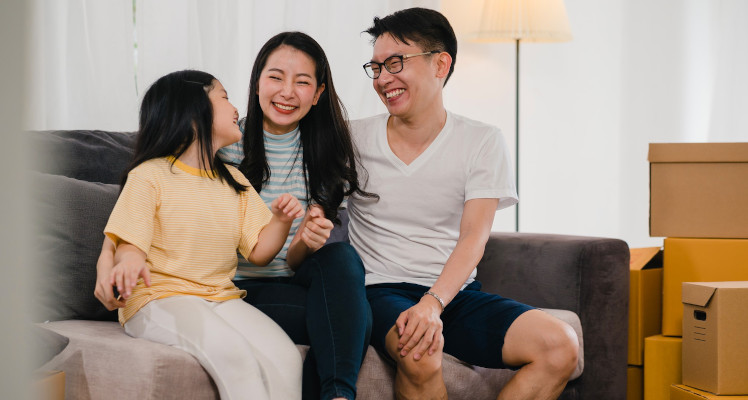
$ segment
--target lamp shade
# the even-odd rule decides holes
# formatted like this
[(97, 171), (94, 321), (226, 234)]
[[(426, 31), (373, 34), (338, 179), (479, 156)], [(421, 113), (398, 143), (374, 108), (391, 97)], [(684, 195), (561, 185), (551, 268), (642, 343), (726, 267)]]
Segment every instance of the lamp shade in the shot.
[(572, 39), (568, 18), (563, 0), (485, 0), (483, 3), (479, 26), (467, 35), (470, 40), (482, 42), (511, 41), (520, 40), (524, 42), (564, 42)]

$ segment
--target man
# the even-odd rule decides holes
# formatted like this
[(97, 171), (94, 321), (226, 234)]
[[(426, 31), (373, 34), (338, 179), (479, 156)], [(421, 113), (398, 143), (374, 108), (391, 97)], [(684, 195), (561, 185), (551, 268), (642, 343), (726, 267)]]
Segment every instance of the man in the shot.
[(447, 396), (441, 372), (443, 351), (472, 364), (492, 368), (515, 367), (519, 370), (497, 398), (501, 399), (553, 399), (559, 396), (577, 363), (578, 340), (572, 328), (544, 312), (500, 296), (480, 292), (480, 285), (474, 278), (488, 238), (495, 210), (516, 204), (517, 197), (508, 155), (499, 129), (448, 112), (443, 105), (442, 91), (454, 68), (457, 44), (454, 32), (445, 17), (432, 9), (410, 8), (379, 19), (367, 31), (374, 41), (372, 61), (363, 65), (388, 113), (351, 123), (365, 177), (365, 190), (379, 195), (379, 200), (352, 195), (349, 206), (351, 241), (365, 264), (367, 292), (374, 318), (372, 345), (397, 363), (396, 392), (398, 398), (441, 399)]

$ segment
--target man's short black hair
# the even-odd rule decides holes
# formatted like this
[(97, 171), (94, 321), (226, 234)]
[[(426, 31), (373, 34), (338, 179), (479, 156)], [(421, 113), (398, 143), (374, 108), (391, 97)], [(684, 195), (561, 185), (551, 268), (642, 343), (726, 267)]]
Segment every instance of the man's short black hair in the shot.
[(383, 18), (375, 17), (371, 27), (365, 31), (372, 36), (372, 44), (385, 33), (389, 33), (397, 40), (408, 45), (411, 40), (424, 51), (438, 50), (447, 52), (452, 58), (452, 63), (444, 85), (448, 81), (453, 72), (456, 61), (457, 41), (454, 31), (446, 17), (437, 11), (430, 9), (416, 7), (398, 11)]

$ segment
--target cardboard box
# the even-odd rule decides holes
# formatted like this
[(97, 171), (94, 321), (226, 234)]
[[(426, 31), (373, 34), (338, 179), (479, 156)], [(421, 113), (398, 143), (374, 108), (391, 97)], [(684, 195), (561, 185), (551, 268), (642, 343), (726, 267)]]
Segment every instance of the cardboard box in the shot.
[(643, 400), (643, 368), (639, 366), (628, 366), (627, 373), (627, 393), (626, 400)]
[(32, 398), (39, 400), (65, 400), (65, 373), (62, 371), (38, 371), (34, 373), (34, 378)]
[(667, 337), (660, 335), (645, 338), (644, 384), (644, 400), (668, 400), (670, 395), (670, 385), (681, 383), (682, 355), (682, 339), (675, 337)]
[(628, 365), (642, 365), (644, 356), (644, 338), (650, 336), (661, 334), (662, 310), (662, 252), (658, 246), (648, 248), (635, 248), (630, 250), (630, 283), (628, 352)]
[(682, 336), (682, 317), (683, 309), (681, 292), (682, 282), (700, 282), (737, 281), (748, 280), (748, 239), (693, 239), (665, 238), (664, 244), (663, 295), (663, 307), (662, 334), (668, 336)]
[(709, 400), (713, 399), (718, 400), (748, 400), (748, 396), (721, 396), (706, 392), (684, 385), (672, 385), (670, 391), (670, 400)]
[(650, 175), (650, 235), (658, 237), (724, 238), (748, 238), (748, 185), (748, 143), (651, 143), (649, 147)]
[(736, 282), (705, 282), (683, 283), (683, 361), (682, 380), (685, 385), (721, 395), (748, 395), (748, 312), (748, 281)]

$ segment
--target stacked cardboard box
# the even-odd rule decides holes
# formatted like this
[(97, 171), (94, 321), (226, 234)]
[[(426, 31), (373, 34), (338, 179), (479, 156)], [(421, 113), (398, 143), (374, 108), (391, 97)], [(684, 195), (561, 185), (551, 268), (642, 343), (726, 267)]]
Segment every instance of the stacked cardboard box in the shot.
[(748, 281), (731, 281), (727, 282), (696, 282), (683, 284), (683, 363), (682, 376), (683, 384), (719, 395), (748, 395), (748, 313), (744, 310), (748, 304)]
[[(683, 314), (682, 291), (683, 282), (707, 282), (748, 280), (748, 239), (709, 239), (668, 238), (664, 239), (662, 333), (667, 336), (682, 336), (682, 318)], [(748, 198), (745, 207), (748, 213)], [(745, 182), (748, 186), (748, 175)]]
[[(729, 301), (714, 302), (715, 299), (724, 299), (733, 295), (723, 294), (721, 285), (734, 285), (727, 283), (689, 286), (688, 282), (748, 281), (748, 143), (673, 143), (669, 144), (650, 144), (649, 154), (650, 168), (650, 235), (664, 238), (662, 325), (662, 337), (678, 341), (682, 346), (682, 356), (672, 355), (669, 365), (679, 364), (683, 374), (670, 377), (672, 387), (662, 388), (666, 383), (666, 376), (651, 377), (645, 367), (644, 382), (644, 400), (658, 400), (663, 397), (648, 397), (647, 387), (656, 382), (658, 396), (673, 396), (672, 398), (698, 398), (698, 389), (720, 394), (716, 386), (703, 385), (706, 376), (729, 376), (724, 371), (710, 374), (703, 371), (726, 361), (724, 353), (711, 351), (716, 360), (712, 365), (695, 358), (695, 354), (705, 354), (704, 349), (694, 352), (694, 325), (704, 325), (704, 320), (695, 320), (693, 312), (699, 311), (698, 317), (703, 317), (704, 308)], [(740, 354), (741, 341), (721, 341), (722, 348), (729, 348), (728, 352)], [(742, 368), (742, 377), (734, 378), (748, 383), (748, 372)], [(721, 320), (733, 326), (734, 318), (722, 316)], [(727, 306), (722, 306), (719, 313), (731, 312)], [(742, 393), (731, 390), (735, 394), (748, 394), (748, 390)], [(645, 360), (649, 349), (645, 345)], [(684, 315), (684, 301), (688, 314)], [(653, 351), (657, 352), (657, 345), (653, 344)]]
[(630, 267), (629, 326), (628, 345), (628, 383), (627, 400), (642, 400), (644, 391), (644, 359), (645, 337), (661, 334), (662, 276), (662, 251), (658, 246), (649, 248), (631, 248)]
[(644, 384), (643, 392), (645, 400), (669, 400), (670, 385), (681, 383), (681, 371), (682, 339), (679, 337), (668, 337), (660, 335), (655, 335), (645, 339)]
[(649, 145), (650, 179), (650, 236), (661, 237), (704, 238), (748, 238), (748, 211), (745, 206), (748, 202), (748, 143), (654, 143)]

